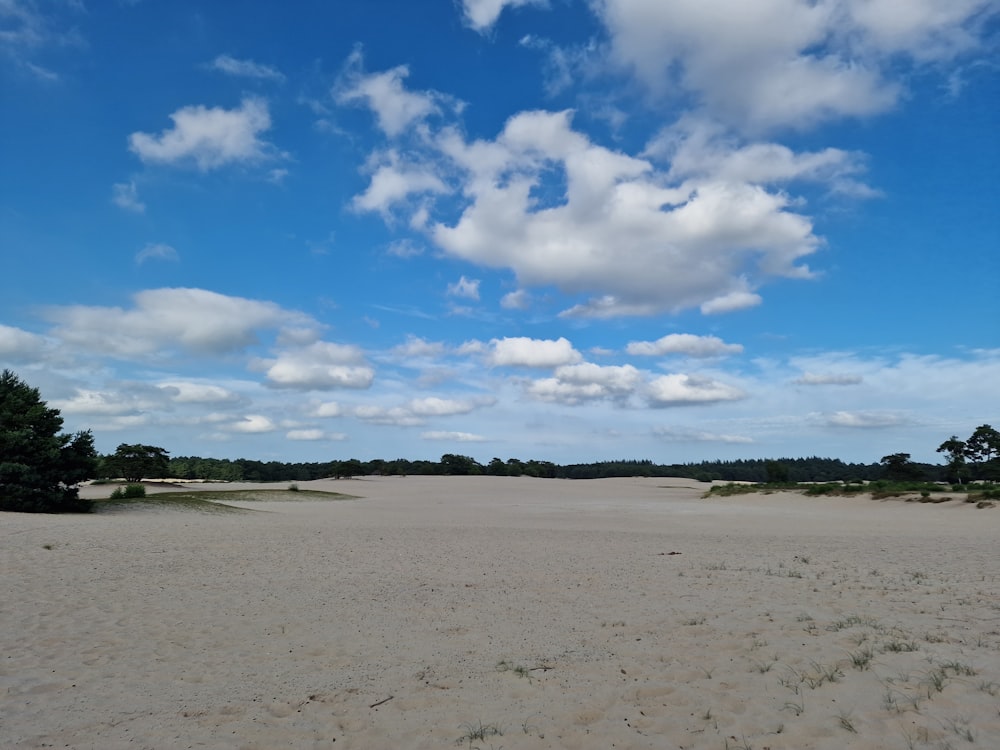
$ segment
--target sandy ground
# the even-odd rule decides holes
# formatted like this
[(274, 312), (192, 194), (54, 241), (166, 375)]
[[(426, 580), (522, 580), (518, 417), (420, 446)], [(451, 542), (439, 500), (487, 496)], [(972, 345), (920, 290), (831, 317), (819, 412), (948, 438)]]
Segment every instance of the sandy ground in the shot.
[(981, 510), (957, 501), (937, 505), (865, 498), (806, 498), (788, 493), (701, 500), (704, 485), (684, 480), (640, 479), (569, 481), (522, 478), (409, 477), (298, 484), (353, 493), (357, 500), (243, 504), (242, 513), (145, 510), (74, 516), (0, 515), (0, 748), (122, 748), (683, 748), (801, 750), (809, 748), (1000, 748), (1000, 509)]

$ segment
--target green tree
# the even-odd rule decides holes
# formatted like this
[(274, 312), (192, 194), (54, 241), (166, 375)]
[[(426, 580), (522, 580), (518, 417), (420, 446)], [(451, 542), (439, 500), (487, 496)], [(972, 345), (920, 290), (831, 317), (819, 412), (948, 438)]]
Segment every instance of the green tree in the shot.
[(59, 434), (63, 421), (58, 410), (47, 407), (38, 390), (27, 385), (8, 369), (0, 373), (0, 510), (27, 512), (85, 512), (91, 509), (90, 500), (80, 499), (77, 484), (96, 475), (97, 458), (91, 433), (87, 431), (71, 435)]
[(948, 440), (943, 442), (936, 450), (936, 452), (943, 453), (948, 457), (948, 473), (952, 481), (956, 481), (961, 484), (966, 474), (966, 443), (954, 435)]
[(495, 476), (506, 476), (508, 472), (507, 467), (503, 460), (498, 457), (494, 457), (489, 463), (485, 470), (487, 474)]
[(166, 477), (169, 472), (169, 458), (168, 451), (159, 447), (140, 444), (120, 444), (115, 453), (104, 459), (102, 473), (108, 477), (122, 477), (129, 483), (138, 483), (144, 478), (159, 478)]
[(474, 459), (468, 456), (453, 454), (444, 454), (441, 458), (440, 464), (444, 473), (450, 475), (479, 475), (483, 473), (483, 467)]
[(912, 480), (920, 478), (920, 469), (910, 461), (911, 454), (907, 453), (896, 453), (885, 456), (880, 459), (880, 463), (885, 466), (885, 478), (892, 480)]
[(343, 461), (335, 462), (334, 467), (334, 474), (337, 479), (345, 477), (350, 479), (355, 476), (359, 476), (364, 474), (364, 469), (362, 463), (359, 459), (353, 458)]
[(785, 464), (772, 460), (768, 460), (765, 465), (765, 469), (767, 478), (767, 483), (771, 484), (780, 483), (787, 483), (789, 480), (789, 472), (788, 468)]
[(974, 464), (976, 477), (981, 479), (985, 478), (992, 479), (997, 473), (993, 465), (1000, 455), (1000, 433), (988, 424), (978, 426), (965, 443), (965, 457)]

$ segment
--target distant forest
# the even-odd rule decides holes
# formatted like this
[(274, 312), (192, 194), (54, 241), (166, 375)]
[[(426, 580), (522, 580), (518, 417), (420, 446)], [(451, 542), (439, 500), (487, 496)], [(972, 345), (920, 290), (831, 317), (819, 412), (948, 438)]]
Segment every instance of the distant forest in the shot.
[[(178, 478), (236, 481), (304, 481), (323, 478), (380, 475), (459, 475), (528, 476), (546, 478), (585, 479), (640, 476), (651, 477), (684, 477), (706, 482), (714, 480), (761, 482), (776, 481), (809, 482), (875, 480), (886, 477), (887, 468), (883, 463), (857, 464), (819, 457), (717, 461), (677, 464), (657, 464), (649, 460), (618, 460), (579, 464), (560, 465), (546, 461), (493, 458), (486, 466), (467, 456), (445, 453), (439, 462), (408, 459), (362, 461), (355, 459), (305, 463), (266, 462), (244, 459), (235, 460), (192, 457), (173, 457), (169, 459), (167, 476)], [(931, 481), (946, 481), (947, 467), (911, 462), (908, 467), (910, 477)]]
[(437, 461), (399, 459), (362, 461), (354, 459), (304, 463), (268, 462), (246, 459), (219, 459), (188, 456), (170, 457), (167, 450), (154, 446), (121, 444), (115, 454), (101, 457), (98, 477), (167, 478), (263, 482), (295, 481), (380, 475), (480, 475), (574, 479), (642, 476), (647, 477), (683, 477), (707, 482), (715, 480), (763, 483), (854, 482), (879, 480), (964, 483), (970, 481), (1000, 482), (1000, 431), (984, 423), (965, 441), (953, 435), (936, 449), (948, 460), (944, 465), (913, 462), (909, 453), (894, 453), (882, 457), (878, 463), (862, 464), (821, 457), (701, 461), (693, 463), (657, 464), (650, 460), (619, 460), (561, 465), (547, 461), (494, 458), (485, 465), (468, 456), (446, 453)]

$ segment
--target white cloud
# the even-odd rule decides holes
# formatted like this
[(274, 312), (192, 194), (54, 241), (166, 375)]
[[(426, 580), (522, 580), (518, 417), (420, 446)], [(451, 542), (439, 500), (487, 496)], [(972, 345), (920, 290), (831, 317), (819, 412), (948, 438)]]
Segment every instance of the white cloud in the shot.
[[(387, 131), (390, 147), (377, 150), (367, 161), (369, 184), (352, 202), (355, 210), (380, 212), (389, 224), (408, 217), (411, 229), (424, 232), (447, 254), (484, 267), (512, 269), (521, 289), (502, 303), (509, 307), (524, 303), (525, 288), (554, 286), (566, 294), (586, 297), (559, 314), (565, 318), (647, 316), (699, 307), (706, 316), (747, 309), (763, 302), (757, 290), (772, 278), (809, 278), (814, 275), (803, 260), (823, 245), (809, 216), (803, 214), (804, 201), (788, 190), (790, 184), (813, 183), (850, 198), (871, 198), (879, 192), (864, 183), (865, 155), (833, 148), (799, 152), (777, 143), (748, 141), (703, 112), (686, 114), (651, 141), (640, 156), (606, 148), (572, 126), (572, 111), (559, 112), (527, 111), (513, 115), (494, 139), (468, 140), (460, 124), (436, 126), (428, 121), (402, 139), (403, 122)], [(406, 91), (401, 75), (392, 74), (396, 95), (426, 103), (415, 112), (428, 112), (441, 95)]]
[(157, 385), (167, 393), (173, 402), (183, 404), (216, 404), (237, 403), (242, 401), (242, 397), (227, 388), (210, 383), (201, 383), (186, 381), (163, 381)]
[(669, 334), (653, 342), (630, 342), (626, 348), (628, 354), (643, 356), (661, 356), (671, 354), (683, 355), (700, 358), (725, 356), (743, 352), (743, 346), (738, 344), (728, 344), (714, 336), (698, 336), (690, 334)]
[(662, 131), (647, 145), (646, 154), (669, 160), (671, 179), (689, 179), (770, 185), (794, 182), (812, 182), (826, 185), (834, 192), (858, 198), (878, 196), (877, 192), (859, 180), (867, 168), (865, 154), (833, 148), (798, 153), (783, 145), (771, 142), (746, 142), (728, 132), (717, 123), (689, 115)]
[(406, 408), (415, 415), (423, 417), (440, 416), (449, 416), (469, 413), (480, 407), (495, 404), (495, 399), (491, 397), (476, 399), (444, 399), (437, 397), (426, 397), (411, 400)]
[(554, 371), (554, 377), (533, 381), (526, 386), (526, 392), (531, 396), (542, 401), (555, 402), (570, 405), (599, 400), (609, 400), (626, 401), (643, 383), (643, 377), (639, 370), (630, 365), (618, 366), (601, 366), (590, 363), (560, 366)]
[(486, 440), (483, 436), (467, 432), (445, 431), (428, 431), (420, 434), (422, 439), (430, 441), (471, 442), (483, 442)]
[(660, 376), (650, 381), (648, 389), (648, 398), (652, 406), (677, 406), (693, 404), (706, 404), (744, 399), (748, 395), (739, 389), (708, 377), (678, 373)]
[(69, 415), (110, 416), (134, 415), (162, 406), (165, 399), (150, 393), (148, 389), (123, 387), (112, 391), (77, 388), (72, 398), (52, 400), (52, 406)]
[(327, 418), (340, 417), (344, 412), (342, 406), (337, 402), (324, 402), (316, 405), (311, 414), (316, 417)]
[(146, 209), (146, 205), (140, 200), (137, 187), (134, 181), (130, 181), (125, 183), (115, 183), (112, 187), (112, 202), (121, 208), (136, 213), (144, 213)]
[(838, 411), (825, 416), (825, 420), (828, 425), (836, 427), (857, 428), (863, 429), (896, 427), (907, 423), (909, 419), (897, 413), (878, 411), (864, 411), (860, 412)]
[(346, 64), (347, 72), (333, 92), (334, 98), (341, 104), (364, 104), (374, 112), (380, 128), (388, 136), (398, 136), (412, 124), (440, 111), (438, 102), (443, 98), (430, 92), (415, 93), (405, 89), (404, 82), (409, 75), (409, 69), (405, 64), (380, 73), (362, 73), (362, 55), (356, 51), (349, 58)]
[(318, 341), (308, 346), (281, 352), (276, 359), (261, 361), (261, 366), (266, 369), (266, 381), (271, 387), (304, 390), (326, 390), (342, 388), (365, 389), (370, 387), (374, 379), (374, 370), (364, 362), (364, 355), (358, 347)]
[(94, 352), (123, 357), (138, 357), (154, 354), (165, 354), (178, 348), (204, 354), (220, 354), (240, 351), (258, 342), (257, 331), (285, 327), (315, 330), (319, 325), (307, 315), (284, 309), (273, 303), (223, 295), (206, 290), (191, 288), (161, 288), (133, 294), (133, 308), (82, 306), (50, 307), (44, 311), (45, 317), (57, 324), (52, 334), (63, 342)]
[(356, 418), (369, 423), (382, 425), (401, 426), (415, 426), (423, 424), (424, 420), (403, 407), (385, 407), (374, 405), (363, 405), (355, 408), (353, 413)]
[(141, 132), (132, 133), (129, 137), (130, 150), (145, 162), (178, 165), (192, 163), (202, 172), (233, 164), (258, 162), (275, 156), (273, 147), (259, 138), (260, 134), (268, 130), (271, 124), (267, 103), (260, 98), (245, 98), (239, 108), (228, 110), (218, 107), (190, 106), (181, 108), (169, 116), (174, 125), (157, 136)]
[(411, 335), (409, 335), (405, 343), (395, 347), (392, 350), (392, 354), (397, 357), (405, 359), (432, 358), (438, 357), (444, 354), (446, 350), (445, 344), (438, 342), (430, 342), (422, 338)]
[(655, 427), (652, 431), (653, 435), (666, 441), (682, 443), (699, 442), (716, 442), (728, 444), (750, 444), (754, 442), (752, 438), (740, 435), (720, 433), (691, 429), (671, 427)]
[(546, 0), (462, 0), (464, 18), (468, 26), (477, 31), (484, 32), (494, 25), (505, 7), (516, 7), (530, 5), (545, 5)]
[(273, 67), (257, 63), (251, 60), (243, 60), (235, 58), (229, 55), (224, 54), (216, 57), (209, 66), (228, 75), (280, 82), (284, 81), (285, 77), (280, 71)]
[(511, 292), (503, 296), (500, 301), (501, 306), (505, 309), (522, 310), (528, 309), (531, 304), (531, 294), (524, 289)]
[(261, 415), (246, 415), (240, 421), (234, 422), (228, 425), (228, 429), (234, 432), (252, 434), (272, 432), (277, 429), (277, 425), (268, 417)]
[(347, 435), (343, 433), (334, 433), (326, 432), (320, 429), (309, 428), (289, 430), (286, 434), (286, 439), (294, 441), (344, 441), (348, 439)]
[(363, 421), (375, 424), (401, 426), (415, 426), (424, 424), (428, 418), (453, 416), (467, 414), (477, 409), (493, 405), (497, 400), (493, 397), (485, 397), (458, 399), (447, 399), (436, 397), (416, 398), (402, 405), (391, 407), (372, 405), (357, 406), (354, 410), (354, 416)]
[(480, 281), (477, 279), (467, 279), (463, 274), (457, 282), (448, 285), (448, 295), (475, 300), (479, 300), (479, 289)]
[[(454, 224), (436, 223), (430, 229), (435, 242), (448, 253), (483, 266), (512, 268), (522, 285), (554, 285), (567, 293), (593, 293), (594, 298), (567, 311), (567, 315), (601, 317), (650, 314), (702, 305), (712, 313), (760, 302), (746, 290), (748, 267), (757, 280), (773, 276), (808, 277), (811, 271), (799, 261), (820, 246), (809, 219), (793, 211), (797, 203), (787, 193), (744, 182), (713, 179), (688, 180), (667, 188), (668, 179), (648, 161), (605, 149), (570, 127), (570, 112), (525, 112), (510, 119), (496, 141), (466, 144), (454, 133), (443, 134), (439, 142), (443, 152), (466, 172), (463, 190), (470, 202)], [(565, 175), (565, 198), (550, 205), (538, 203), (533, 192), (542, 186), (552, 188), (551, 173)]]
[(140, 265), (149, 260), (163, 260), (175, 262), (179, 260), (179, 256), (177, 252), (172, 246), (162, 243), (150, 243), (137, 253), (135, 257), (136, 263)]
[(705, 315), (722, 314), (750, 308), (761, 304), (762, 300), (761, 295), (743, 290), (737, 290), (705, 301), (700, 306), (700, 311)]
[(977, 47), (983, 19), (998, 12), (993, 0), (962, 0), (945, 4), (931, 0), (835, 0), (762, 0), (752, 3), (723, 0), (678, 0), (667, 3), (644, 0), (603, 0), (593, 6), (609, 32), (613, 60), (634, 71), (659, 96), (679, 89), (693, 97), (701, 109), (738, 130), (757, 131), (783, 127), (805, 128), (826, 120), (877, 114), (893, 107), (901, 96), (902, 88), (890, 79), (903, 61), (943, 60)]
[(501, 339), (495, 339), (490, 342), (491, 350), (488, 356), (489, 363), (495, 366), (549, 368), (580, 362), (582, 357), (567, 339), (562, 337), (555, 340), (534, 339), (525, 337), (508, 337)]
[(388, 215), (389, 210), (398, 204), (404, 202), (412, 195), (428, 193), (444, 193), (448, 190), (440, 178), (433, 173), (432, 167), (425, 164), (413, 163), (400, 159), (397, 151), (393, 150), (378, 155), (373, 161), (378, 165), (370, 167), (372, 171), (369, 185), (363, 193), (354, 197), (352, 201), (353, 208), (360, 211), (375, 211)]
[(43, 337), (18, 328), (0, 324), (0, 358), (6, 361), (37, 361), (48, 348), (47, 340)]
[(855, 385), (863, 382), (862, 376), (853, 374), (820, 374), (808, 372), (791, 382), (798, 385)]

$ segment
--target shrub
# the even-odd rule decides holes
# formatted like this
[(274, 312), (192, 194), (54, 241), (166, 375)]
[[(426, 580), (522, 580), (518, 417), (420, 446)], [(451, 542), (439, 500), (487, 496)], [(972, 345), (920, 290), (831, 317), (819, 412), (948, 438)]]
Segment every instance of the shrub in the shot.
[(124, 487), (117, 487), (109, 498), (114, 499), (129, 499), (144, 498), (146, 495), (146, 489), (144, 485), (140, 484), (129, 484)]

